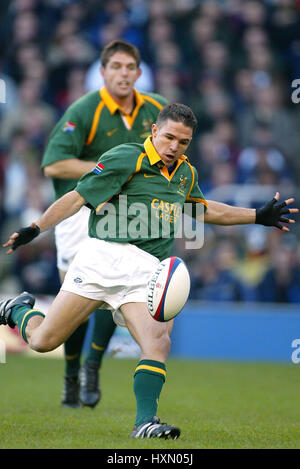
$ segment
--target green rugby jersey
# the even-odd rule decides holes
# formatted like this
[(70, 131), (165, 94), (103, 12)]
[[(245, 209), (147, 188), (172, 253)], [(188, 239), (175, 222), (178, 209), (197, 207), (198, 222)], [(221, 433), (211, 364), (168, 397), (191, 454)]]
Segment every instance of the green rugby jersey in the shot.
[[(104, 86), (100, 91), (90, 92), (76, 101), (70, 106), (54, 128), (46, 147), (42, 162), (42, 168), (48, 165), (61, 160), (75, 158), (86, 161), (97, 161), (102, 154), (114, 147), (123, 143), (132, 142), (142, 143), (151, 133), (151, 125), (155, 122), (159, 112), (168, 102), (159, 94), (134, 91), (135, 97), (135, 107), (131, 115), (125, 115)], [(56, 198), (60, 197), (76, 187), (77, 180), (53, 178), (53, 182)]]
[(84, 175), (78, 183), (75, 190), (81, 194), (88, 203), (91, 209), (89, 221), (89, 237), (104, 239), (109, 241), (131, 243), (162, 260), (169, 256), (184, 204), (188, 201), (194, 207), (200, 203), (206, 208), (207, 204), (198, 185), (198, 176), (196, 170), (188, 161), (187, 156), (182, 156), (177, 162), (171, 175), (153, 146), (151, 136), (142, 144), (132, 143), (118, 146), (102, 155), (94, 170)]

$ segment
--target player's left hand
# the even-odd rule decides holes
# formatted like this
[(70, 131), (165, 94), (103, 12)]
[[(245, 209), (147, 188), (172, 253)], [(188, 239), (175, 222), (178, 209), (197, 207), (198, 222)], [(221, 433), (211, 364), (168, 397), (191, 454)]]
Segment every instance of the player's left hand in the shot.
[(4, 248), (8, 247), (10, 248), (7, 252), (7, 254), (10, 254), (16, 249), (20, 246), (28, 243), (31, 241), (40, 234), (40, 229), (37, 224), (33, 222), (29, 227), (22, 228), (16, 232), (11, 235), (8, 241), (4, 244), (3, 245)]
[(281, 203), (277, 204), (278, 203), (280, 195), (278, 191), (275, 196), (272, 200), (256, 210), (256, 219), (255, 224), (261, 224), (267, 226), (272, 226), (276, 227), (281, 230), (286, 232), (290, 231), (289, 228), (281, 223), (280, 222), (291, 224), (295, 224), (295, 220), (288, 218), (283, 215), (297, 213), (299, 212), (298, 208), (288, 208), (286, 207), (294, 202), (294, 198), (288, 199)]

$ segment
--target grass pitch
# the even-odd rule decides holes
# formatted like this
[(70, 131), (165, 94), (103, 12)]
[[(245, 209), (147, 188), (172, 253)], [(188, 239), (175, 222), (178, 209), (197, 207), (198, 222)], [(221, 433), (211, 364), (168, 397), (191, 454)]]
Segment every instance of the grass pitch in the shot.
[(180, 439), (174, 441), (154, 439), (150, 440), (133, 440), (128, 437), (134, 423), (135, 403), (133, 391), (133, 376), (136, 360), (105, 358), (102, 369), (101, 384), (103, 395), (101, 402), (94, 410), (85, 407), (77, 410), (61, 408), (62, 379), (64, 368), (63, 360), (8, 355), (6, 364), (0, 364), (1, 401), (0, 414), (0, 448), (65, 449), (69, 448), (112, 449), (140, 449), (151, 448), (160, 449), (237, 448), (241, 449), (260, 448), (300, 448), (300, 365), (186, 361), (170, 359), (167, 364), (167, 378), (160, 400), (158, 414), (162, 421), (180, 426), (182, 432)]

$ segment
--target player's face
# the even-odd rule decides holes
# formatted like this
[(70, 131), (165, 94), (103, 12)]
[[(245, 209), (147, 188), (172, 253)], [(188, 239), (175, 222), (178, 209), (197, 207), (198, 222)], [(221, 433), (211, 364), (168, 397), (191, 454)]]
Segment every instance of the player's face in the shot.
[(133, 57), (123, 52), (117, 52), (112, 55), (105, 67), (101, 67), (101, 71), (105, 85), (110, 94), (114, 97), (121, 99), (129, 96), (132, 92), (135, 82), (141, 74), (141, 71)]
[(156, 123), (152, 125), (152, 142), (157, 152), (167, 167), (174, 163), (183, 155), (192, 139), (193, 129), (180, 122), (176, 122), (169, 119), (159, 127)]

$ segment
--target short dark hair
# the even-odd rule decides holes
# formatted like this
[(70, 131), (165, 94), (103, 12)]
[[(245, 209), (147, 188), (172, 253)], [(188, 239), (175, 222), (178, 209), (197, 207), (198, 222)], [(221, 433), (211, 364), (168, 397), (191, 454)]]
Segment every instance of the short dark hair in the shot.
[(101, 54), (101, 65), (105, 68), (107, 64), (112, 56), (117, 52), (123, 52), (131, 56), (135, 59), (138, 68), (140, 64), (140, 55), (139, 51), (136, 47), (129, 43), (121, 40), (113, 40), (104, 47)]
[(192, 128), (194, 134), (194, 132), (198, 123), (196, 118), (191, 108), (183, 104), (179, 103), (173, 103), (164, 107), (160, 112), (158, 116), (156, 124), (160, 126), (164, 123), (169, 119), (176, 122), (181, 122), (186, 126)]

